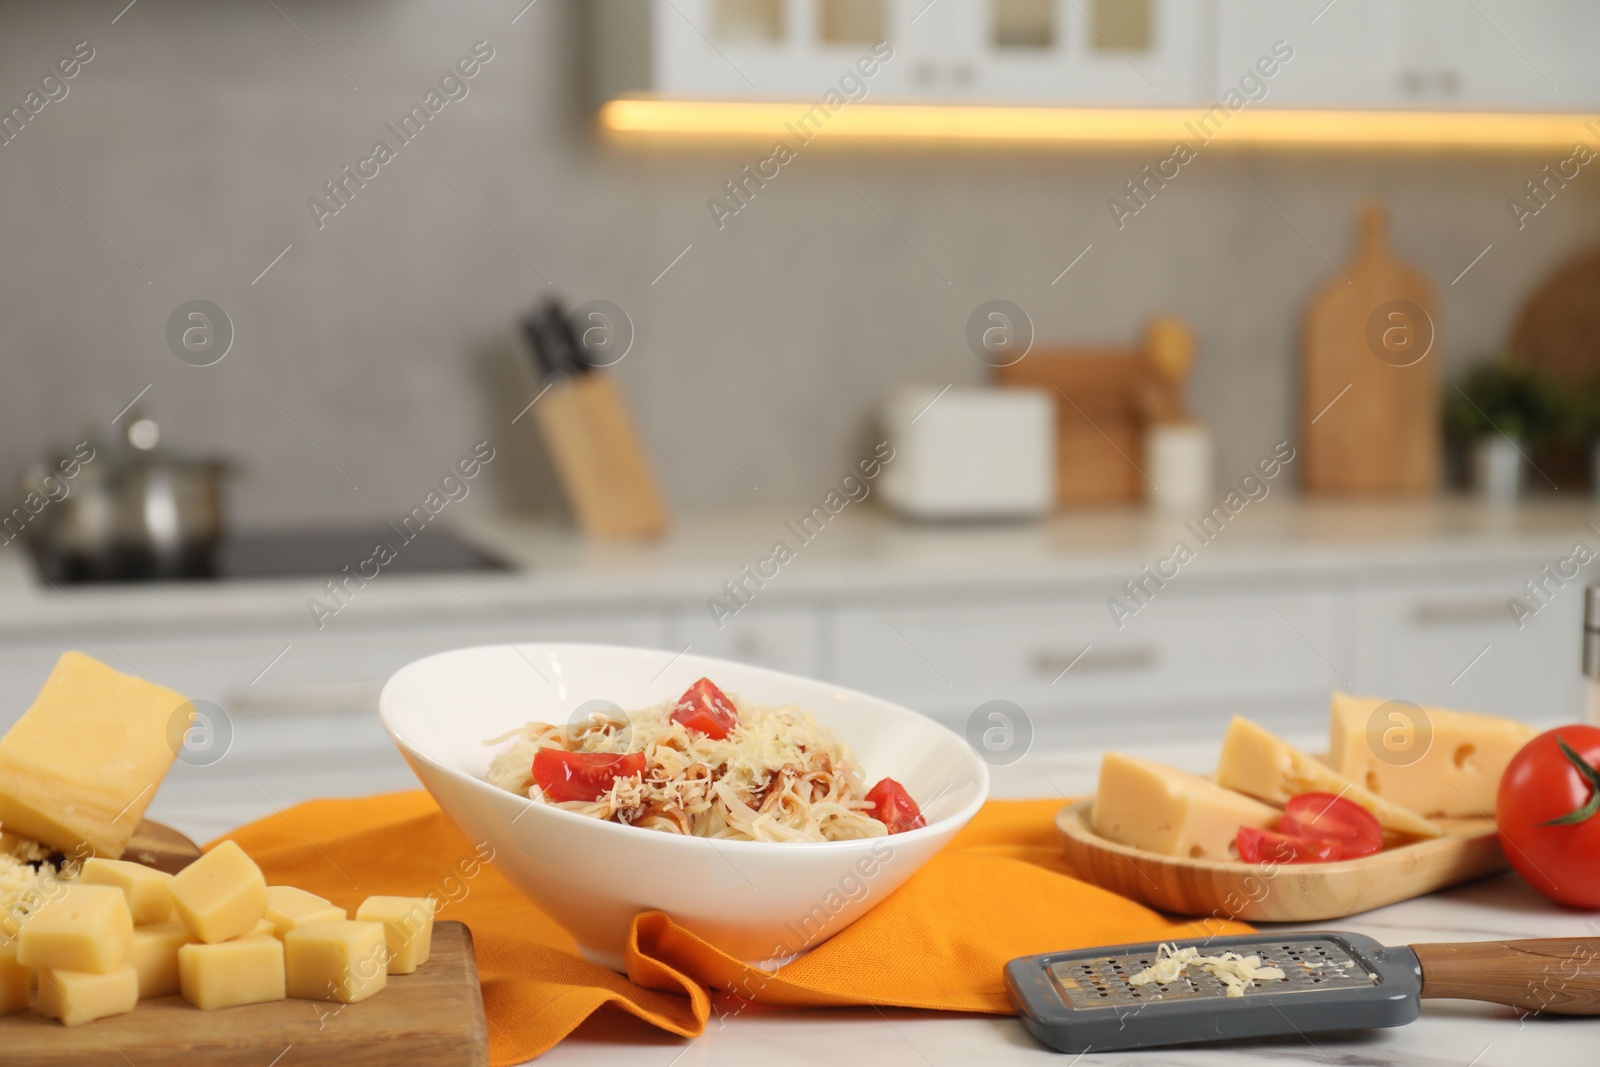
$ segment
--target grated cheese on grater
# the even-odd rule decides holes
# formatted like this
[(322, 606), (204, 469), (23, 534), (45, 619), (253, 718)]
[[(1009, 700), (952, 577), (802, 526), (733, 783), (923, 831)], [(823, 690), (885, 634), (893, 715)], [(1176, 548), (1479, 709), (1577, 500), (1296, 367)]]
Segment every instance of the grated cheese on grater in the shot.
[(1216, 978), (1225, 986), (1227, 997), (1241, 997), (1252, 981), (1284, 979), (1285, 975), (1281, 969), (1273, 966), (1262, 966), (1259, 955), (1244, 956), (1233, 952), (1225, 952), (1220, 956), (1201, 956), (1197, 947), (1188, 947), (1174, 950), (1172, 945), (1163, 943), (1159, 946), (1155, 963), (1131, 977), (1129, 983), (1136, 986), (1151, 984), (1166, 985), (1177, 979), (1189, 965), (1194, 965)]

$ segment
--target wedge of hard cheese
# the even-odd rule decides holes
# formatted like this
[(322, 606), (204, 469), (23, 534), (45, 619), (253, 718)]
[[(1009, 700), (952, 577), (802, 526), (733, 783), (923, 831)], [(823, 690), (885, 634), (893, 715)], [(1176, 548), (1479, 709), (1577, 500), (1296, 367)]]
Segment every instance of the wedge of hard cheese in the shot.
[(67, 652), (61, 656), (33, 704), (0, 742), (0, 823), (6, 831), (36, 840), (79, 859), (85, 854), (119, 858), (177, 753), (192, 709), (184, 697), (169, 689), (118, 672), (81, 653)]
[(1441, 827), (1373, 793), (1247, 719), (1235, 715), (1226, 733), (1216, 775), (1218, 784), (1278, 805), (1298, 795), (1315, 792), (1339, 795), (1372, 813), (1384, 829), (1412, 836), (1435, 837), (1443, 834)]
[(1273, 825), (1280, 812), (1255, 800), (1189, 773), (1136, 757), (1107, 752), (1101, 764), (1092, 825), (1104, 838), (1146, 851), (1187, 858), (1225, 861), (1238, 859), (1234, 842), (1241, 825), (1265, 830)]
[[(1493, 816), (1500, 778), (1513, 756), (1540, 731), (1523, 723), (1487, 715), (1333, 693), (1330, 764), (1342, 774), (1365, 785), (1369, 791), (1431, 818)], [(1408, 750), (1412, 745), (1421, 749), (1420, 756)], [(1384, 704), (1398, 705), (1386, 711)]]

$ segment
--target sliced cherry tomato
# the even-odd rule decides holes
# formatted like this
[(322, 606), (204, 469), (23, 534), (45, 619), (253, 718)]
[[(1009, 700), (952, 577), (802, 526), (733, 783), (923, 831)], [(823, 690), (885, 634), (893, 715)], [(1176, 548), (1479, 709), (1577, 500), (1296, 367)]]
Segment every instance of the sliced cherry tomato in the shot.
[(1350, 859), (1376, 854), (1383, 846), (1382, 828), (1373, 814), (1351, 801), (1326, 793), (1308, 793), (1291, 798), (1285, 805), (1285, 811), (1277, 825), (1278, 832), (1289, 836), (1337, 841), (1341, 846), (1342, 858)]
[(540, 748), (532, 762), (532, 773), (535, 781), (548, 799), (558, 802), (577, 801), (594, 801), (608, 792), (617, 778), (641, 775), (645, 769), (645, 758), (642, 751), (620, 755), (605, 753), (573, 753), (554, 748)]
[(1287, 834), (1241, 826), (1236, 839), (1236, 846), (1241, 860), (1248, 863), (1262, 863), (1267, 862), (1288, 863), (1331, 862), (1342, 858), (1341, 846), (1337, 840), (1294, 837)]
[(874, 804), (871, 815), (886, 826), (890, 835), (923, 827), (927, 824), (917, 804), (901, 784), (890, 778), (884, 778), (871, 788), (866, 795), (866, 799)]
[(670, 719), (714, 739), (724, 739), (738, 724), (737, 713), (731, 701), (718, 687), (706, 678), (701, 678), (684, 693), (675, 705)]

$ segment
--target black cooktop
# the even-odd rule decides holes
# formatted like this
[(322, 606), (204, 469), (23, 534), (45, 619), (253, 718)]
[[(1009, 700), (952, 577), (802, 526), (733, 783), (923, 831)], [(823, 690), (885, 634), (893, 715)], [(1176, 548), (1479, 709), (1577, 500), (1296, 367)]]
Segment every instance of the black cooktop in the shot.
[(156, 569), (136, 559), (110, 561), (48, 560), (35, 553), (41, 571), (53, 581), (79, 583), (115, 583), (165, 581), (201, 581), (336, 576), (348, 566), (353, 573), (369, 576), (378, 569), (382, 574), (510, 571), (510, 564), (471, 544), (445, 527), (431, 526), (406, 538), (389, 525), (369, 528), (315, 529), (231, 534), (212, 552), (187, 558), (181, 566)]

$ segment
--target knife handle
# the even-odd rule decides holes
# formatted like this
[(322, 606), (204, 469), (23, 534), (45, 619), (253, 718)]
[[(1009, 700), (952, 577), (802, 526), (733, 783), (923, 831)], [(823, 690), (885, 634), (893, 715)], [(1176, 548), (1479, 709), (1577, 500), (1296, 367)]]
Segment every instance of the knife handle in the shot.
[(1600, 938), (1575, 939), (1557, 938), (1494, 942), (1420, 944), (1410, 946), (1420, 963), (1423, 998), (1461, 999), (1497, 1003), (1543, 1013), (1566, 1015), (1600, 1015)]

